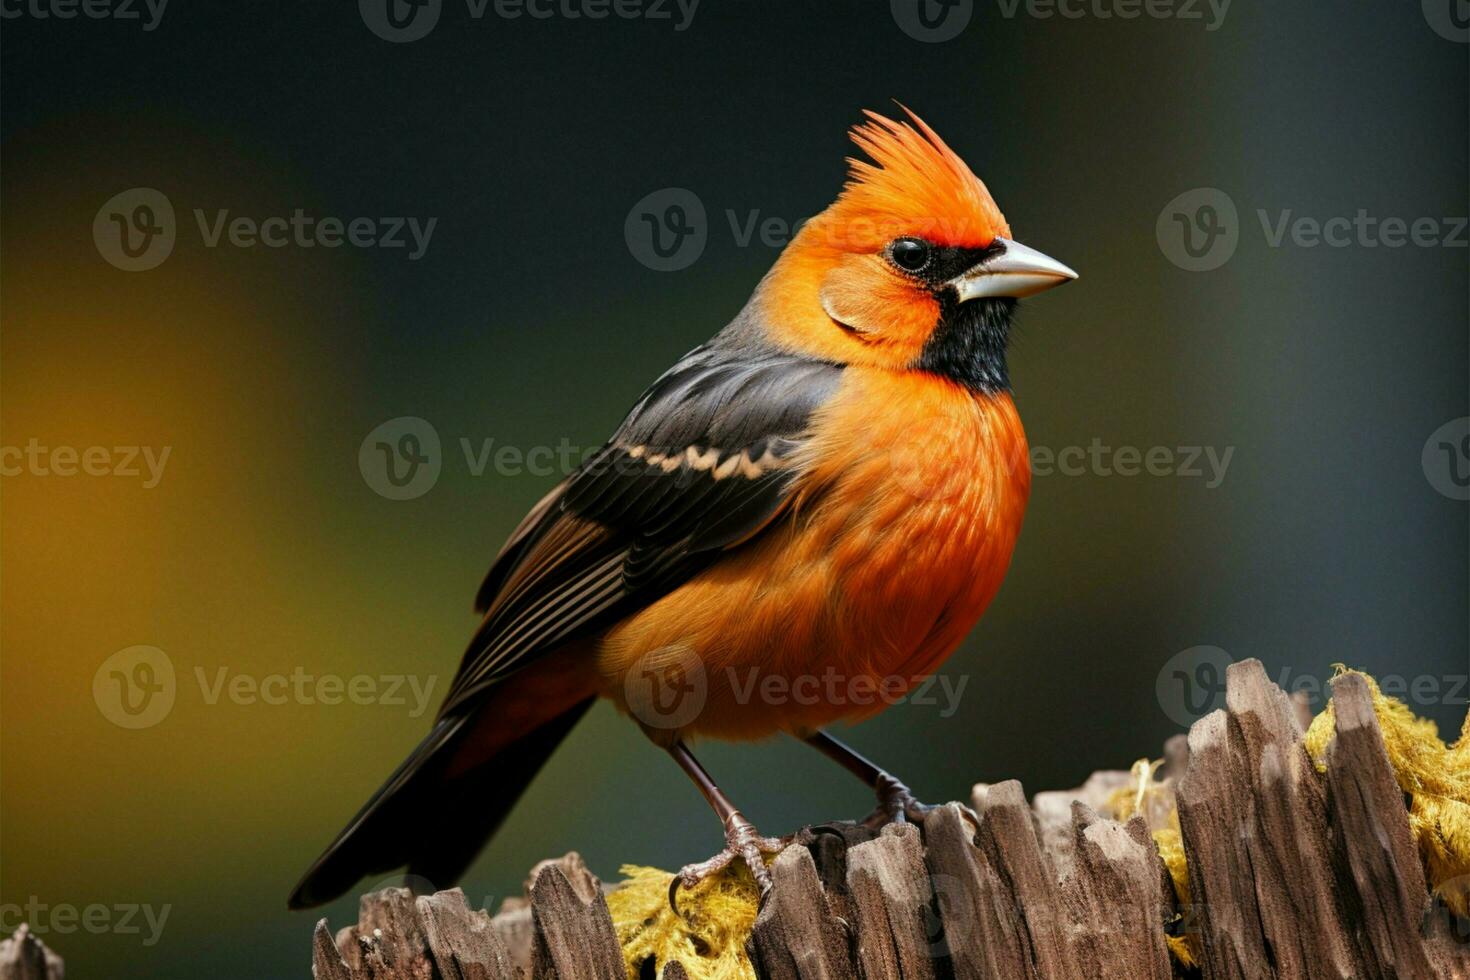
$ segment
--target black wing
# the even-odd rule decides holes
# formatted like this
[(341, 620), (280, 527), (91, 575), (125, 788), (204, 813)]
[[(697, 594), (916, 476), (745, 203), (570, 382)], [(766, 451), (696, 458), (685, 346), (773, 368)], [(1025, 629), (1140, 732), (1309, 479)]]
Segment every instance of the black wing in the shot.
[(843, 370), (837, 365), (774, 352), (758, 352), (706, 345), (689, 353), (645, 392), (611, 440), (532, 510), (513, 533), (482, 584), (475, 607), (486, 615), (465, 655), (440, 715), (454, 714), (483, 689), (536, 656), (624, 616), (670, 592), (729, 549), (753, 537), (782, 511), (801, 472), (800, 454), (813, 413), (835, 390)]

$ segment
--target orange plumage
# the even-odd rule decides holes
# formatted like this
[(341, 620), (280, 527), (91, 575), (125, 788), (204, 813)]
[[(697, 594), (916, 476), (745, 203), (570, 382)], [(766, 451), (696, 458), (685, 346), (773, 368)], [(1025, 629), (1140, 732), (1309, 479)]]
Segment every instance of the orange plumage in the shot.
[(614, 701), (681, 764), (721, 817), (729, 846), (721, 856), (684, 872), (690, 882), (738, 855), (766, 886), (761, 839), (688, 752), (694, 735), (741, 739), (786, 732), (805, 739), (875, 786), (882, 820), (923, 814), (903, 785), (820, 731), (826, 724), (879, 711), (940, 665), (969, 631), (999, 589), (1019, 533), (1030, 484), (1026, 440), (1010, 393), (1005, 351), (1015, 300), (1076, 277), (1067, 267), (1017, 243), (983, 183), (916, 115), (902, 123), (871, 113), (851, 134), (869, 160), (852, 160), (849, 181), (834, 204), (803, 227), (729, 326), (678, 362), (646, 392), (604, 449), (533, 508), (497, 558), (478, 596), (483, 618), (432, 732), (310, 870), (291, 898), (294, 905), (314, 904), (347, 889), (358, 876), (403, 864), (443, 888), (459, 875), (563, 736), (596, 695)]
[[(1019, 531), (1031, 480), (1025, 438), (1010, 396), (977, 399), (947, 382), (861, 367), (847, 370), (842, 387), (814, 420), (812, 464), (784, 523), (607, 632), (596, 656), (604, 695), (625, 708), (632, 670), (660, 671), (659, 651), (667, 651), (669, 669), (693, 654), (704, 667), (703, 707), (678, 731), (654, 728), (659, 737), (707, 735), (725, 739), (761, 738), (781, 731), (802, 735), (839, 720), (871, 716), (933, 671), (965, 636), (1001, 584)], [(786, 691), (801, 679), (834, 677), (840, 682), (836, 700), (827, 691), (802, 703)], [(749, 685), (773, 677), (781, 679), (777, 696), (764, 701)], [(644, 705), (633, 705), (634, 719), (658, 724)], [(881, 691), (883, 696), (854, 695), (854, 691)]]

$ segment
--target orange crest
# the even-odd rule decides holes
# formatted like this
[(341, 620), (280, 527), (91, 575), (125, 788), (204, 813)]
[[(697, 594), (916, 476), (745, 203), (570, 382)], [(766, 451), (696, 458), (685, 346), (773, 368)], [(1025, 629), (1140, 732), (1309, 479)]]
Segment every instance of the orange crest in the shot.
[(1009, 227), (984, 184), (923, 120), (903, 106), (912, 123), (896, 121), (867, 109), (867, 121), (852, 128), (851, 139), (873, 162), (849, 157), (850, 177), (838, 199), (820, 218), (831, 244), (848, 251), (870, 251), (906, 234), (944, 245), (983, 248), (998, 235), (1009, 236)]

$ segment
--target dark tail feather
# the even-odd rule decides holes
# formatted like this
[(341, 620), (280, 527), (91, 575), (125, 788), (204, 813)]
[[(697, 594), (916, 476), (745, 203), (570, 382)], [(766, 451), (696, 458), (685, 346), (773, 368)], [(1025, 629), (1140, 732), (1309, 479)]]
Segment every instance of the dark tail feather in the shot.
[(441, 889), (453, 886), (498, 829), (542, 766), (595, 700), (588, 698), (507, 746), (488, 766), (476, 769), (445, 784), (441, 798), (408, 863), (408, 871)]
[(490, 762), (453, 777), (445, 776), (449, 763), (474, 728), (474, 715), (441, 719), (309, 869), (290, 896), (289, 908), (301, 909), (323, 904), (349, 891), (362, 877), (408, 865), (409, 873), (426, 879), (439, 889), (451, 887), (493, 835), (543, 764), (592, 703), (590, 697), (503, 747)]

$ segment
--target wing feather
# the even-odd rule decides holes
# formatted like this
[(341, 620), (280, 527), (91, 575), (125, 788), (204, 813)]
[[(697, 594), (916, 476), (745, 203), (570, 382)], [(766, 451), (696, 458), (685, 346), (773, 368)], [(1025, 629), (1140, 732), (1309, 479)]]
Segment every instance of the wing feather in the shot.
[(696, 348), (649, 388), (605, 446), (535, 506), (513, 533), (481, 585), (476, 606), (485, 613), (440, 713), (445, 717), (468, 709), (482, 690), (535, 657), (645, 606), (677, 587), (728, 549), (748, 541), (781, 513), (801, 475), (798, 452), (806, 440), (813, 412), (837, 389), (841, 366), (775, 352), (712, 346)]

